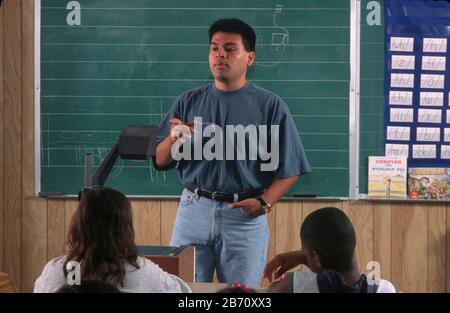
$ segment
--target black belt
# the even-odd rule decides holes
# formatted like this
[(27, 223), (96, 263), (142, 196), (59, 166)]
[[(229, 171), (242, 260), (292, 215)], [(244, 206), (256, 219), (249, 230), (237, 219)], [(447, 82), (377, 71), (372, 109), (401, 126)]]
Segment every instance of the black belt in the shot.
[(251, 198), (255, 198), (263, 194), (264, 190), (263, 189), (255, 190), (248, 191), (236, 194), (237, 195), (237, 199), (235, 199), (235, 194), (232, 193), (214, 192), (210, 192), (193, 187), (186, 187), (188, 190), (192, 192), (197, 194), (198, 196), (207, 198), (213, 200), (217, 201), (230, 202), (234, 202), (235, 200), (240, 201)]

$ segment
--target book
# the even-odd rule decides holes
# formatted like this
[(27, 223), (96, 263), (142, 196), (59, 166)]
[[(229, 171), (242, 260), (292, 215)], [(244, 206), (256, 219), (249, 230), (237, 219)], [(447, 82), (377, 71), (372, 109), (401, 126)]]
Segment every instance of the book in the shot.
[(369, 156), (368, 181), (368, 198), (375, 198), (404, 199), (407, 197), (407, 159), (399, 157), (381, 157)]
[(450, 198), (450, 185), (449, 180), (450, 168), (410, 168), (408, 172), (408, 190), (409, 198), (414, 199), (422, 199), (441, 200)]

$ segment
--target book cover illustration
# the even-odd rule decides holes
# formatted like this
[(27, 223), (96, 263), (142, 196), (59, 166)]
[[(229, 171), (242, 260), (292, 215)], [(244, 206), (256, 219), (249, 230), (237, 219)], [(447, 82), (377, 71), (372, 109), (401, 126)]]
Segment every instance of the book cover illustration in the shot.
[(407, 158), (383, 157), (369, 157), (368, 193), (368, 196), (372, 198), (380, 198), (403, 199), (407, 197)]
[(450, 168), (410, 168), (408, 172), (408, 188), (409, 198), (414, 199), (426, 199), (435, 200), (450, 199), (450, 187), (449, 180)]

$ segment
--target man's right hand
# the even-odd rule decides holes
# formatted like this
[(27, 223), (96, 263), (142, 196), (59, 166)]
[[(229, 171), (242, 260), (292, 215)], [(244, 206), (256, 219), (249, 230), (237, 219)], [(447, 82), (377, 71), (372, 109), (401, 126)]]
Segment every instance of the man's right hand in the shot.
[(284, 253), (276, 256), (267, 264), (264, 270), (264, 277), (267, 278), (271, 282), (280, 278), (285, 273), (289, 270), (301, 264), (306, 264), (306, 258), (301, 251), (293, 251), (291, 252)]
[(173, 161), (171, 150), (172, 150), (172, 146), (176, 141), (180, 139), (180, 136), (171, 136), (171, 132), (174, 127), (178, 125), (184, 125), (188, 127), (191, 133), (194, 132), (194, 121), (190, 121), (185, 123), (180, 120), (181, 119), (174, 118), (169, 120), (170, 129), (169, 134), (166, 138), (157, 145), (156, 150), (156, 164), (158, 168), (163, 168), (171, 164)]
[(184, 125), (188, 127), (190, 131), (191, 135), (194, 131), (194, 129), (195, 121), (193, 120), (185, 123), (179, 119), (175, 118), (169, 120), (170, 130), (169, 134), (169, 138), (170, 138), (172, 143), (179, 139), (180, 136), (174, 136), (172, 133), (172, 129), (176, 126), (180, 125)]

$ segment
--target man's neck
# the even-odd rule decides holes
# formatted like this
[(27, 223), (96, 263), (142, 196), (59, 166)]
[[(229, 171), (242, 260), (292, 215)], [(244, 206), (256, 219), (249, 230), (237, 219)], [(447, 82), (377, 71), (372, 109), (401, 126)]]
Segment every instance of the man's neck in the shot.
[(220, 81), (216, 79), (214, 82), (215, 87), (219, 90), (224, 91), (232, 91), (237, 90), (243, 87), (247, 82), (246, 78), (237, 82), (227, 83)]

